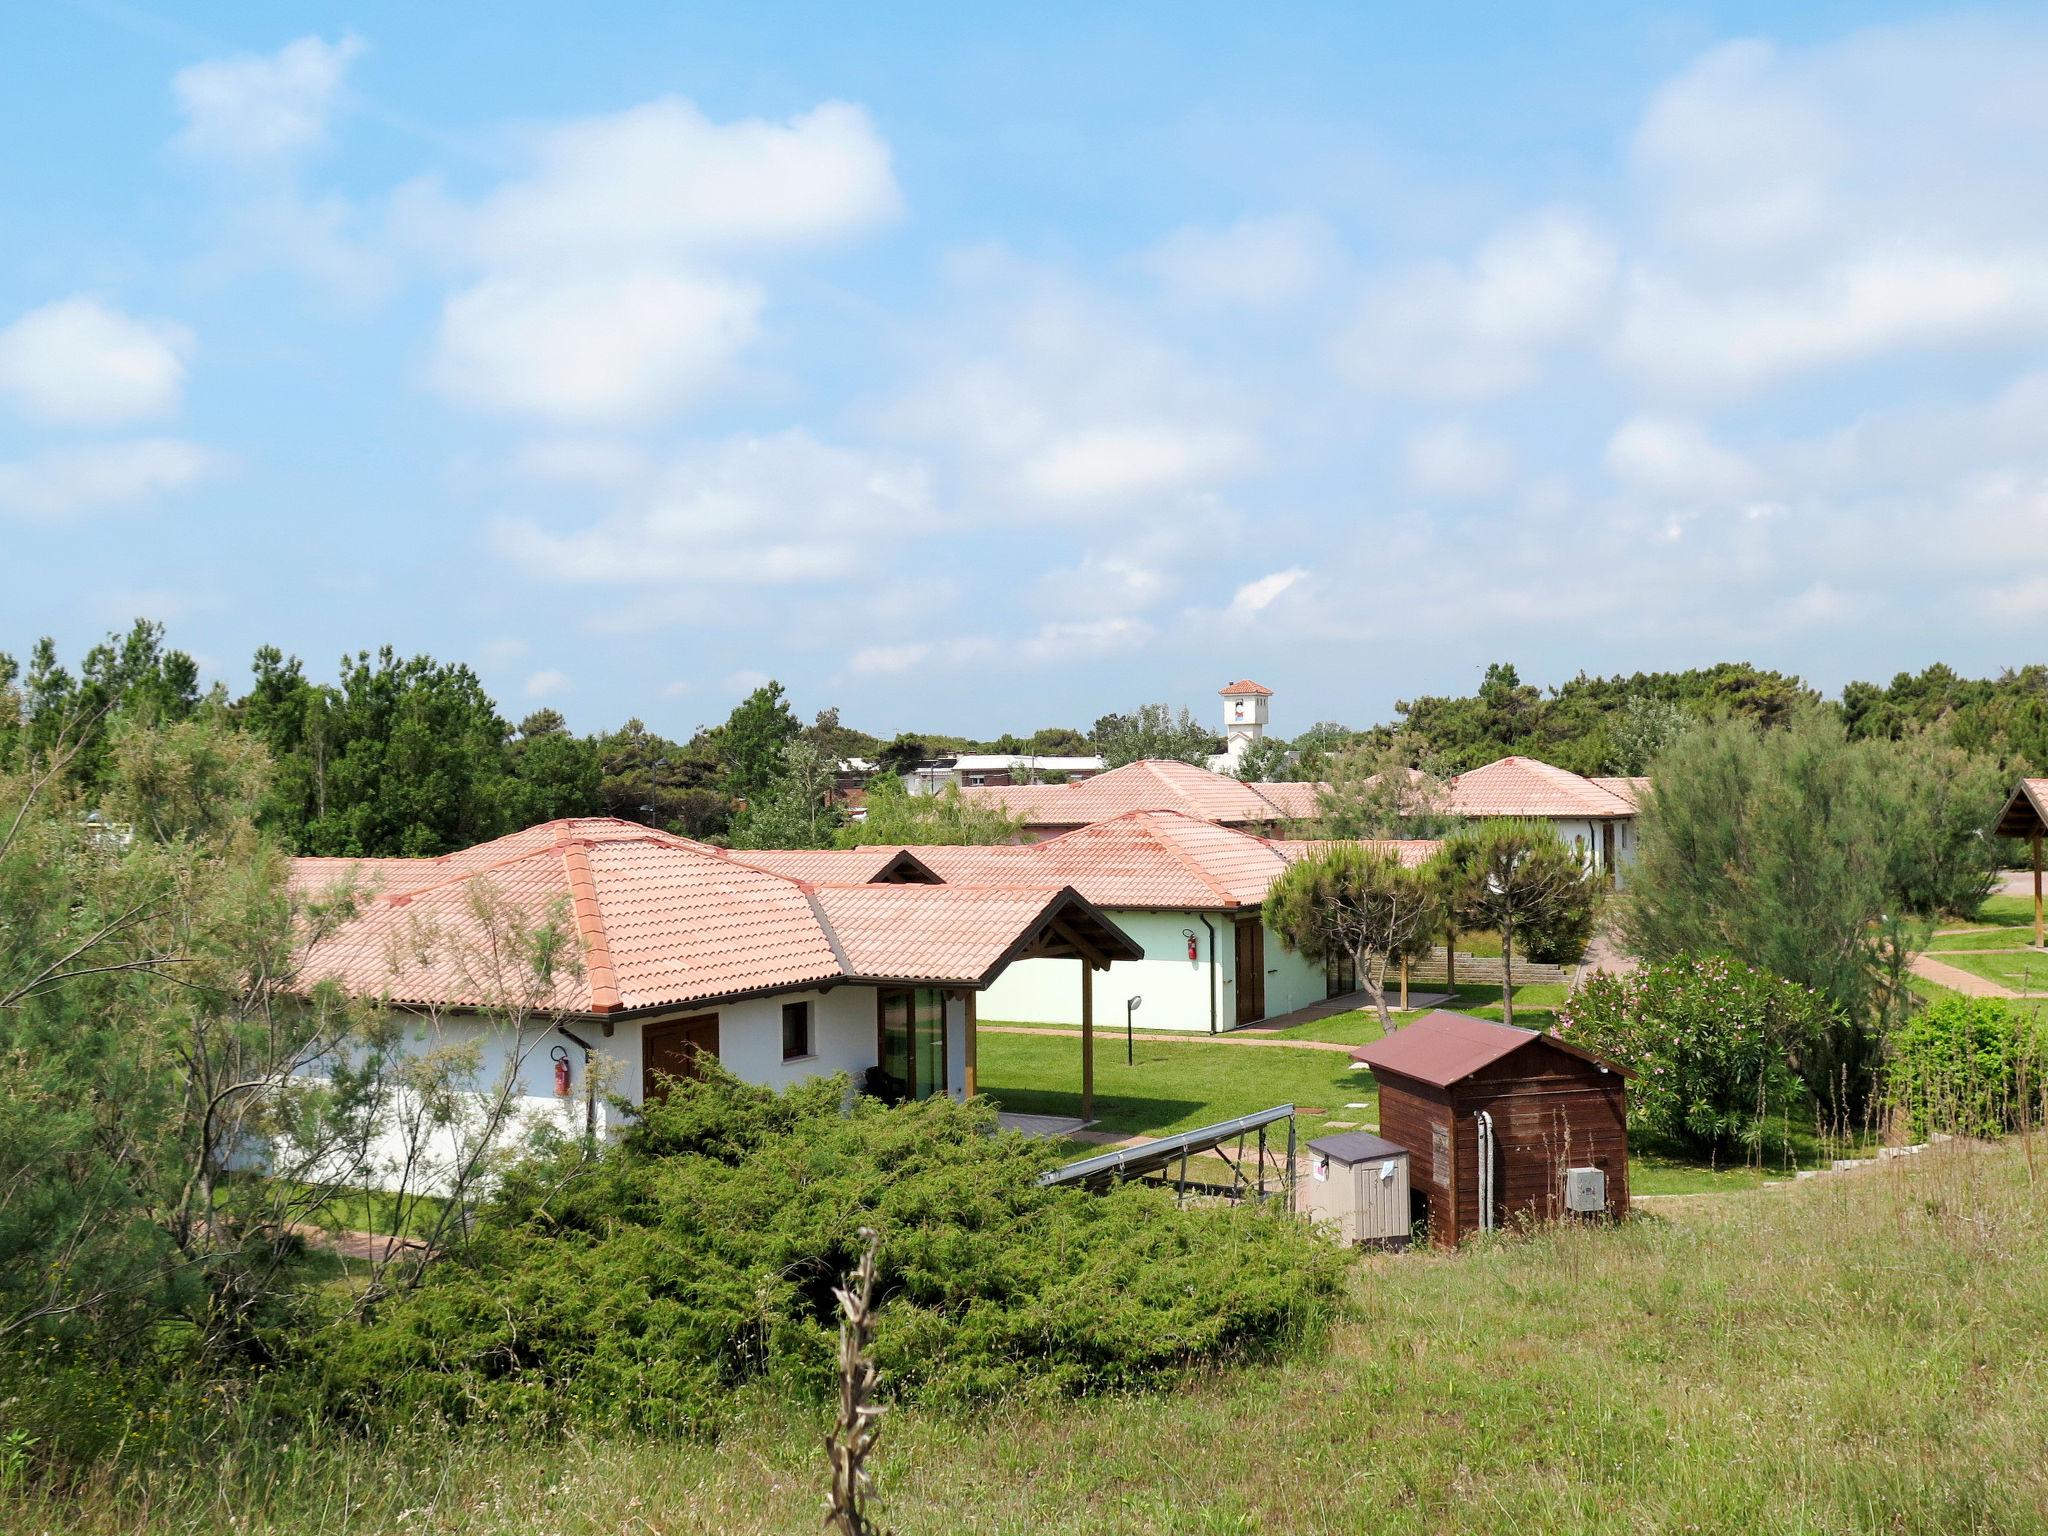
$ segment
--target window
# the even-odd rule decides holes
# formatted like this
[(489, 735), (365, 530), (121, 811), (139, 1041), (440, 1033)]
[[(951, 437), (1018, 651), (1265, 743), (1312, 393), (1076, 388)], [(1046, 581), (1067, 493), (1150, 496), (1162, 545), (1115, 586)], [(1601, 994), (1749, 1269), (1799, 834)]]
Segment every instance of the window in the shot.
[(969, 774), (967, 777), (967, 782), (969, 786), (979, 787), (986, 784), (986, 774)]
[(787, 1003), (782, 1006), (782, 1054), (785, 1061), (811, 1056), (813, 1052), (812, 1027), (812, 1006), (808, 1001)]

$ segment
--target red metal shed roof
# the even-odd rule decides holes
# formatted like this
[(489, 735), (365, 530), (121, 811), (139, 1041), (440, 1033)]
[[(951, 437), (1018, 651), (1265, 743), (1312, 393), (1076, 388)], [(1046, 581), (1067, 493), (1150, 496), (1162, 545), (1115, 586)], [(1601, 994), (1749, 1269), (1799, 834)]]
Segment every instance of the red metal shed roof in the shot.
[(1627, 1078), (1629, 1072), (1557, 1037), (1439, 1009), (1377, 1041), (1351, 1051), (1351, 1059), (1441, 1088), (1448, 1088), (1519, 1049), (1538, 1040)]

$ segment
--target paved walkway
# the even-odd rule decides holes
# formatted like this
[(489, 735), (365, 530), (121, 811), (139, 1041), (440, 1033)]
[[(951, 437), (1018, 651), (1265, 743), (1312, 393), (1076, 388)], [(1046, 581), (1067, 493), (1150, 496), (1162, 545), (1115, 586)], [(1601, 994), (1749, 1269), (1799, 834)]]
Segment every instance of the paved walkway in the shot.
[(2022, 996), (2011, 989), (1923, 953), (1912, 958), (1910, 968), (1915, 975), (1965, 995), (2008, 999)]

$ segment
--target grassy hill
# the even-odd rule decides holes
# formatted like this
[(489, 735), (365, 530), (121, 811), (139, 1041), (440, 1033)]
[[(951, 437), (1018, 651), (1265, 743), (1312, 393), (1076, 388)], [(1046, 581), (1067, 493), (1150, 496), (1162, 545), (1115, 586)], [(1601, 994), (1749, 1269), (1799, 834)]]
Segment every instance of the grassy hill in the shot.
[[(1361, 1260), (1354, 1277), (1354, 1312), (1315, 1359), (1213, 1376), (1175, 1393), (1078, 1404), (1015, 1403), (973, 1420), (904, 1411), (887, 1420), (880, 1480), (883, 1517), (896, 1532), (1582, 1531), (2005, 1532), (2048, 1529), (2048, 1162), (2047, 1141), (2028, 1163), (2020, 1148), (1948, 1149), (1867, 1171), (1740, 1194), (1666, 1201), (1627, 1226), (1501, 1238), (1461, 1252)], [(473, 1536), (646, 1532), (799, 1532), (819, 1526), (822, 1416), (762, 1397), (719, 1445), (590, 1442), (518, 1447), (487, 1438), (356, 1449), (313, 1433), (291, 1459), (230, 1444), (207, 1466), (114, 1478), (64, 1505), (0, 1501), (0, 1529), (15, 1531), (437, 1532)]]

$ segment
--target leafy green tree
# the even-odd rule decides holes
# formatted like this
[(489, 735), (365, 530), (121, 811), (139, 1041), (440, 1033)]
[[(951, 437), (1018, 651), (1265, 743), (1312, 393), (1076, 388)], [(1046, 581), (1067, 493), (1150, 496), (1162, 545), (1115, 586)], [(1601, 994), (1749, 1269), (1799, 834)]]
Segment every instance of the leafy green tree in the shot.
[(803, 729), (804, 738), (812, 742), (829, 761), (836, 763), (872, 754), (879, 744), (872, 735), (842, 725), (837, 707), (829, 707), (816, 713), (813, 724)]
[(1240, 781), (1250, 783), (1287, 781), (1293, 777), (1293, 764), (1288, 743), (1283, 739), (1267, 736), (1250, 744), (1240, 758), (1235, 775)]
[(731, 844), (739, 848), (790, 849), (830, 847), (841, 818), (834, 800), (836, 761), (823, 753), (815, 743), (799, 738), (784, 744), (783, 773), (751, 801), (731, 826)]
[(526, 716), (509, 748), (510, 767), (517, 785), (513, 822), (521, 826), (563, 818), (598, 814), (602, 776), (596, 742), (572, 735), (560, 713), (545, 708)]
[(1442, 778), (1434, 771), (1424, 742), (1406, 734), (1380, 740), (1368, 739), (1324, 759), (1325, 778), (1317, 796), (1319, 837), (1346, 839), (1399, 839), (1439, 837), (1459, 826), (1461, 820), (1446, 809), (1447, 792)]
[(1451, 911), (1463, 929), (1497, 932), (1502, 941), (1504, 1022), (1513, 1024), (1513, 962), (1517, 942), (1545, 945), (1558, 962), (1579, 957), (1562, 952), (1576, 935), (1580, 954), (1591, 934), (1601, 896), (1601, 881), (1582, 858), (1542, 822), (1505, 819), (1477, 822), (1452, 835), (1441, 852)]
[(1632, 974), (1604, 972), (1589, 979), (1558, 1009), (1553, 1028), (1560, 1035), (1633, 1071), (1627, 1111), (1633, 1131), (1696, 1154), (1737, 1151), (1759, 1156), (1771, 1126), (1809, 1121), (1809, 1097), (1792, 1067), (1822, 1048), (1833, 1026), (1826, 1001), (1808, 989), (1725, 956), (1651, 962)]
[(1015, 842), (1021, 839), (1022, 818), (983, 800), (967, 798), (956, 785), (948, 784), (936, 794), (914, 795), (894, 775), (878, 775), (867, 784), (864, 818), (841, 825), (836, 839), (839, 846), (995, 845)]
[(1905, 919), (1972, 907), (1986, 887), (1996, 848), (1980, 832), (1997, 810), (2000, 788), (1995, 772), (1937, 741), (1850, 740), (1832, 713), (1808, 708), (1777, 730), (1737, 723), (1685, 735), (1659, 760), (1657, 781), (1638, 822), (1639, 851), (1622, 908), (1622, 929), (1635, 952), (1650, 960), (1722, 952), (1816, 990), (1830, 1002), (1841, 1022), (1827, 1057), (1808, 1065), (1808, 1085), (1839, 1110), (1852, 1114), (1867, 1088), (1880, 1028), (1911, 1003), (1904, 983), (1912, 935)]
[(652, 732), (636, 717), (618, 730), (595, 739), (600, 775), (598, 802), (602, 814), (664, 828), (697, 839), (720, 837), (731, 823), (734, 807), (722, 788), (724, 770), (708, 745), (694, 741), (686, 747)]
[(1203, 767), (1222, 747), (1215, 733), (1195, 720), (1184, 706), (1177, 714), (1164, 703), (1144, 704), (1130, 714), (1109, 714), (1096, 721), (1091, 736), (1108, 769), (1141, 760), (1181, 761)]
[(748, 799), (765, 791), (784, 770), (784, 748), (802, 729), (779, 682), (771, 681), (755, 689), (711, 735), (712, 744), (725, 771), (724, 789), (735, 799)]
[(1026, 750), (1031, 754), (1043, 756), (1087, 756), (1093, 754), (1089, 738), (1079, 730), (1069, 727), (1046, 727), (1034, 732), (1026, 744)]
[(322, 809), (306, 821), (305, 842), (309, 851), (333, 856), (403, 855), (428, 856), (472, 846), (513, 829), (520, 806), (507, 755), (509, 728), (468, 666), (440, 663), (424, 655), (402, 661), (386, 646), (372, 659), (367, 651), (342, 661), (341, 681), (324, 727), (330, 732)]
[(1406, 868), (1390, 852), (1353, 843), (1337, 842), (1289, 866), (1270, 887), (1263, 907), (1263, 921), (1292, 949), (1310, 961), (1326, 964), (1339, 957), (1350, 959), (1359, 982), (1373, 1000), (1383, 1032), (1393, 1028), (1386, 997), (1386, 972), (1391, 965), (1426, 954), (1444, 923), (1444, 884), (1436, 867)]
[(1694, 722), (1680, 706), (1668, 700), (1646, 695), (1635, 695), (1626, 700), (1608, 728), (1609, 747), (1608, 772), (1621, 776), (1646, 776), (1654, 759)]
[(901, 733), (877, 750), (874, 757), (878, 777), (885, 776), (900, 778), (913, 772), (934, 755), (934, 750), (924, 738), (908, 733)]

